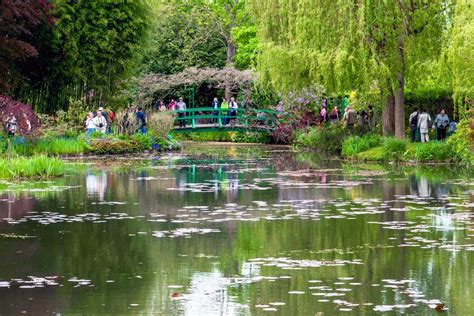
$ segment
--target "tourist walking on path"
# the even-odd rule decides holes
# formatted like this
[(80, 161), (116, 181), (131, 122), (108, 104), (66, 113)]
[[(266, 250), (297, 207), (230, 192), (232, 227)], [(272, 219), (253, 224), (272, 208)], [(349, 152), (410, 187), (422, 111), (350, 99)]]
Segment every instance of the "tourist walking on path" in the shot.
[(327, 114), (326, 107), (323, 105), (320, 111), (320, 123), (323, 124), (327, 122)]
[(449, 119), (448, 115), (445, 114), (445, 110), (443, 108), (438, 115), (436, 117), (434, 123), (434, 127), (436, 128), (437, 134), (437, 140), (440, 141), (445, 139), (446, 137), (447, 128), (449, 127)]
[(410, 114), (409, 119), (409, 123), (411, 130), (411, 142), (414, 143), (418, 138), (419, 141), (419, 138), (417, 136), (419, 130), (418, 126), (418, 122), (419, 114), (418, 108), (414, 108), (413, 112)]
[(429, 115), (426, 111), (426, 109), (422, 109), (421, 114), (420, 113), (418, 119), (418, 123), (417, 125), (419, 129), (421, 138), (421, 142), (429, 142), (429, 134), (428, 136), (429, 130), (429, 125), (431, 121), (431, 117)]
[(450, 136), (456, 132), (457, 126), (457, 122), (454, 120), (452, 120), (449, 125), (448, 132), (448, 136)]
[(367, 114), (369, 129), (373, 129), (375, 125), (374, 118), (374, 113), (373, 106), (371, 105), (368, 106), (368, 112)]
[(107, 121), (105, 117), (103, 115), (102, 108), (99, 108), (99, 109), (96, 113), (94, 120), (95, 129), (103, 134), (105, 134), (107, 129)]
[(137, 120), (138, 126), (137, 130), (136, 131), (137, 133), (146, 134), (147, 130), (146, 129), (146, 115), (142, 108), (140, 107), (138, 107), (136, 112), (135, 115)]
[(163, 100), (160, 101), (159, 111), (162, 112), (166, 111), (167, 109), (165, 104)]
[(186, 125), (185, 117), (186, 113), (186, 103), (184, 102), (182, 97), (180, 97), (179, 100), (179, 102), (177, 103), (175, 108), (178, 112), (178, 118), (180, 118), (179, 123), (179, 127), (183, 127), (183, 129)]
[(85, 123), (86, 132), (86, 136), (88, 136), (94, 132), (96, 131), (96, 126), (94, 121), (94, 117), (92, 112), (89, 112), (84, 123)]
[(350, 129), (353, 129), (355, 125), (357, 120), (357, 116), (355, 111), (353, 110), (348, 106), (345, 108), (345, 112), (343, 117), (343, 121), (346, 127)]
[(170, 111), (174, 111), (176, 108), (176, 103), (174, 99), (172, 99), (169, 104), (168, 107), (168, 108)]
[(335, 107), (331, 110), (329, 117), (331, 123), (338, 123), (339, 121), (339, 115), (338, 111), (337, 106), (333, 106)]
[(17, 120), (13, 113), (10, 113), (6, 120), (6, 127), (7, 135), (10, 137), (14, 137), (17, 129)]

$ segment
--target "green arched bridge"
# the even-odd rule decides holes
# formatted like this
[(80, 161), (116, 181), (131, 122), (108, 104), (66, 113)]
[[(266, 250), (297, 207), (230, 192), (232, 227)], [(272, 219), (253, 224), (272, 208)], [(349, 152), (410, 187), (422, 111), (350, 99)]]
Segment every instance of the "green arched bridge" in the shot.
[(270, 132), (275, 129), (279, 121), (286, 115), (273, 110), (261, 109), (243, 109), (239, 108), (235, 110), (235, 115), (230, 115), (229, 109), (215, 109), (211, 107), (204, 107), (200, 108), (192, 108), (181, 111), (174, 111), (177, 115), (175, 121), (174, 132), (200, 131), (221, 130), (266, 131)]

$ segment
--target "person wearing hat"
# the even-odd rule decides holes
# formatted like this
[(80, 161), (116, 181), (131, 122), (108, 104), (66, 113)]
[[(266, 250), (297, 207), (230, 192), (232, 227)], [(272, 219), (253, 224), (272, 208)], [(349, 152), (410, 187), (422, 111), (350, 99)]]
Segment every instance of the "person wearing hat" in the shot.
[(105, 117), (104, 117), (102, 113), (103, 108), (99, 108), (97, 112), (93, 122), (96, 127), (96, 129), (97, 131), (103, 133), (101, 134), (105, 134), (107, 129), (107, 121)]
[(186, 125), (186, 120), (184, 119), (186, 112), (186, 103), (184, 102), (182, 96), (181, 98), (180, 96), (179, 101), (176, 105), (176, 109), (178, 112), (178, 117), (182, 119), (179, 120), (179, 126), (181, 127), (185, 127)]

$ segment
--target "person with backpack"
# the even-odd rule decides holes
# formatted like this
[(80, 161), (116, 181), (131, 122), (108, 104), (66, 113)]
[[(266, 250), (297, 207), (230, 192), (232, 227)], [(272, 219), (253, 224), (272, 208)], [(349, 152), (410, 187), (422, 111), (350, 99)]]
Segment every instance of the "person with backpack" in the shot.
[(138, 107), (136, 112), (135, 115), (136, 118), (138, 123), (138, 127), (136, 131), (137, 133), (146, 134), (147, 130), (146, 129), (146, 115), (142, 108), (143, 107)]
[(421, 138), (421, 142), (429, 142), (429, 134), (428, 136), (429, 131), (429, 127), (431, 120), (431, 116), (427, 113), (426, 109), (422, 109), (421, 114), (419, 114), (418, 119), (417, 127), (419, 128)]
[(409, 122), (411, 130), (411, 142), (414, 143), (417, 139), (418, 123), (419, 113), (418, 108), (414, 108), (412, 113), (410, 114), (409, 118)]
[(336, 125), (339, 121), (339, 114), (337, 106), (334, 106), (332, 110), (331, 110), (329, 115), (330, 123), (336, 123)]
[(350, 108), (350, 106), (348, 106), (345, 108), (345, 112), (343, 117), (343, 121), (346, 127), (351, 130), (353, 129), (357, 121), (357, 115), (355, 111)]
[(434, 127), (436, 128), (437, 134), (437, 140), (440, 141), (444, 140), (446, 137), (446, 132), (450, 121), (448, 115), (445, 114), (445, 110), (441, 109), (440, 113), (436, 116), (434, 123)]

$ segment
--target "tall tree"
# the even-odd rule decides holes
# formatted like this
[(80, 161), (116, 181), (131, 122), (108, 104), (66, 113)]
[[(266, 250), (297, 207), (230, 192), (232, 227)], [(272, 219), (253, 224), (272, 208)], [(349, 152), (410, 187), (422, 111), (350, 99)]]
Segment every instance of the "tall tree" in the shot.
[(33, 36), (35, 32), (35, 28), (41, 23), (52, 23), (52, 18), (49, 14), (51, 7), (46, 0), (26, 0), (22, 1), (0, 0), (0, 93), (5, 93), (9, 92), (11, 88), (16, 86), (22, 81), (21, 70), (21, 66), (27, 59), (38, 56), (38, 50), (33, 44)]
[(360, 0), (351, 1), (273, 0), (265, 1), (251, 0), (250, 4), (260, 27), (259, 37), (263, 45), (258, 63), (264, 78), (268, 78), (280, 90), (300, 89), (314, 83), (322, 83), (330, 93), (339, 94), (354, 90), (360, 95), (373, 94), (377, 89), (383, 103), (385, 132), (390, 133), (394, 130), (396, 137), (404, 138), (405, 117), (404, 112), (404, 93), (407, 80), (412, 75), (421, 73), (414, 70), (421, 64), (439, 59), (448, 31), (449, 23), (450, 1), (446, 0), (425, 1), (421, 0), (396, 0), (392, 1)]
[(128, 2), (102, 1), (81, 1), (53, 0), (54, 9), (51, 11), (55, 18), (55, 26), (41, 28), (41, 39), (38, 44), (40, 57), (36, 63), (31, 64), (29, 69), (35, 75), (30, 84), (17, 92), (20, 97), (38, 106), (40, 110), (51, 111), (66, 106), (69, 98), (84, 98), (92, 89), (99, 100), (111, 100), (122, 87), (124, 83), (138, 68), (141, 54), (148, 38), (150, 22), (150, 8), (146, 0), (140, 0)]

